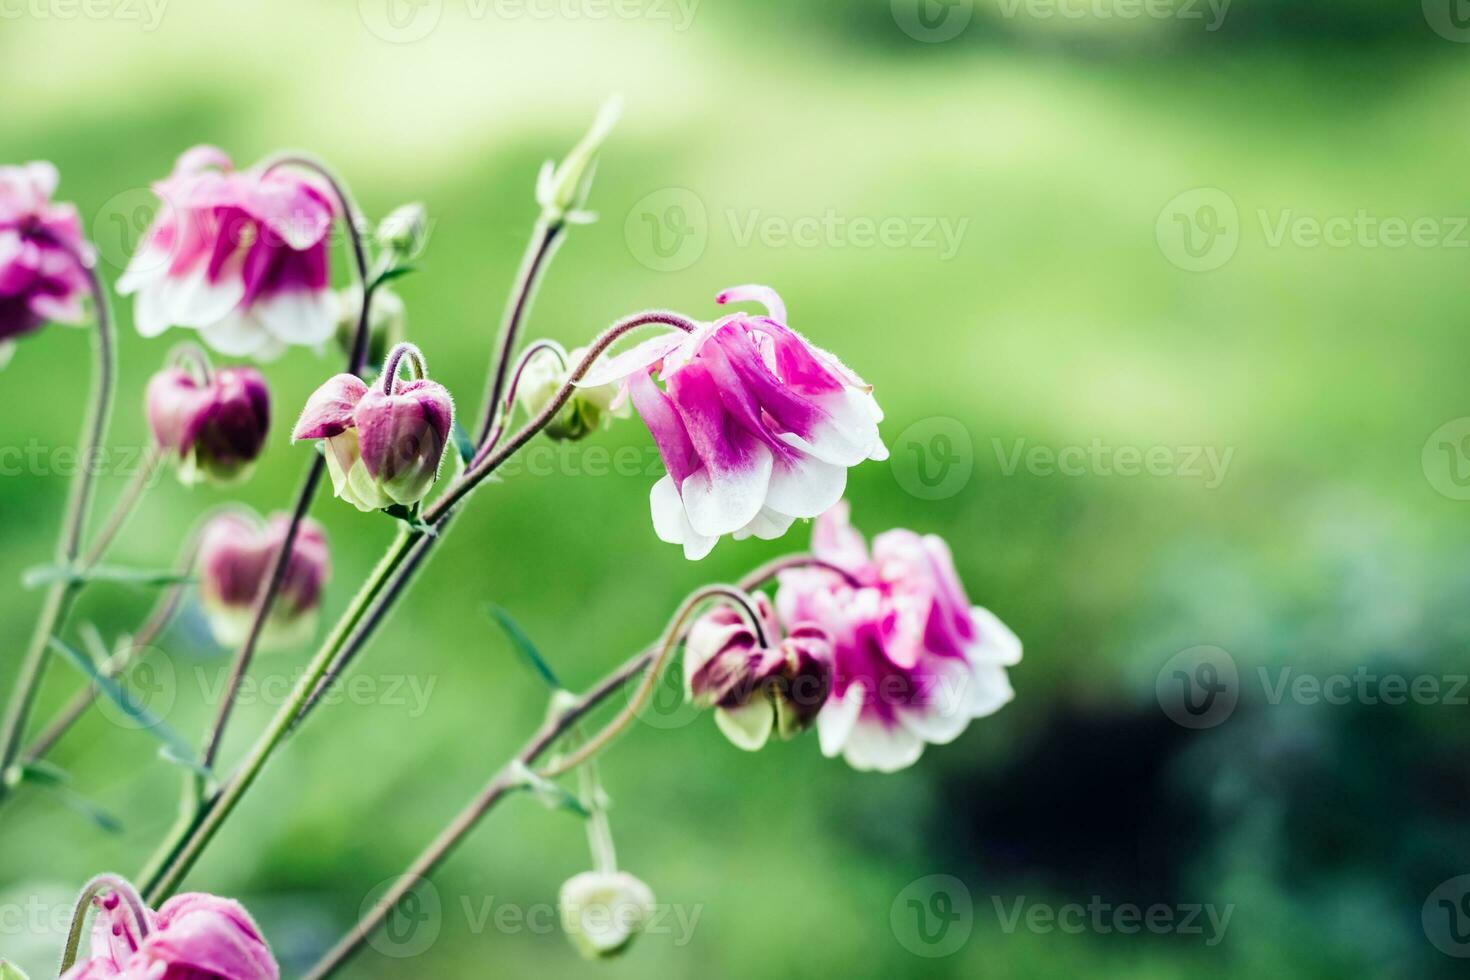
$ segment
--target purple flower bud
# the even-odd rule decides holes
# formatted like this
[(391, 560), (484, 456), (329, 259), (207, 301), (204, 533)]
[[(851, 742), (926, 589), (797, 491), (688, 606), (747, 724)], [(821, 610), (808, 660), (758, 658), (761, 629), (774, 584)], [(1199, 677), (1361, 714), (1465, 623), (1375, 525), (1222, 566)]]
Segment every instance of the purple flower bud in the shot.
[[(263, 526), (255, 516), (227, 512), (211, 520), (202, 534), (199, 557), (201, 599), (214, 637), (222, 645), (235, 646), (243, 641), (251, 621), (253, 605), (289, 528), (289, 516), (278, 512)], [(331, 572), (325, 533), (317, 522), (306, 518), (298, 530), (277, 599), (260, 638), (261, 649), (287, 647), (311, 637), (324, 585)]]
[(86, 275), (74, 256), (93, 262), (93, 249), (84, 239), (75, 206), (50, 201), (59, 181), (58, 171), (51, 163), (34, 162), (21, 166), (0, 166), (0, 345), (34, 331), (48, 321), (76, 324), (84, 320), (83, 298), (88, 288)]
[(99, 900), (92, 932), (91, 956), (73, 965), (62, 980), (279, 980), (279, 967), (255, 923), (242, 906), (231, 900), (200, 893), (181, 894), (165, 902), (157, 912), (146, 912), (146, 936), (114, 893)]
[(326, 456), (336, 495), (365, 512), (397, 505), (410, 505), (421, 501), (435, 482), (453, 424), (453, 402), (446, 388), (426, 378), (400, 383), (396, 381), (396, 365), (403, 356), (413, 356), (422, 366), (422, 359), (411, 345), (402, 344), (389, 355), (382, 382), (370, 387), (354, 375), (342, 374), (329, 379), (309, 399), (293, 432), (293, 440), (322, 439), (326, 444)]
[[(762, 648), (754, 631), (741, 615), (730, 607), (722, 607), (701, 617), (690, 630), (684, 659), (687, 695), (698, 706), (715, 708), (716, 721), (722, 732), (738, 747), (754, 752), (765, 744), (773, 730), (783, 739), (790, 739), (809, 727), (828, 698), (832, 677), (832, 641), (824, 629), (808, 624), (799, 625), (772, 647)], [(768, 598), (757, 594), (754, 602), (769, 640), (781, 637)]]
[(235, 482), (246, 478), (264, 446), (270, 423), (269, 392), (263, 377), (251, 367), (220, 368), (203, 382), (183, 368), (173, 367), (161, 370), (150, 380), (146, 395), (147, 419), (158, 446), (178, 458), (180, 479), (188, 485), (205, 480), (217, 483)]

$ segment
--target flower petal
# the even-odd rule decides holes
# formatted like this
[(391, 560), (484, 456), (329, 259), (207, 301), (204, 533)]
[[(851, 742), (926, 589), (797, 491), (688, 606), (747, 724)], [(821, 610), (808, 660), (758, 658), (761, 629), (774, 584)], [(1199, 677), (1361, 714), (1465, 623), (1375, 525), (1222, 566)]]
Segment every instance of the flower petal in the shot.
[(307, 439), (330, 438), (353, 426), (354, 413), (358, 404), (367, 393), (367, 384), (355, 375), (344, 373), (330, 378), (310, 396), (292, 433), (292, 442)]

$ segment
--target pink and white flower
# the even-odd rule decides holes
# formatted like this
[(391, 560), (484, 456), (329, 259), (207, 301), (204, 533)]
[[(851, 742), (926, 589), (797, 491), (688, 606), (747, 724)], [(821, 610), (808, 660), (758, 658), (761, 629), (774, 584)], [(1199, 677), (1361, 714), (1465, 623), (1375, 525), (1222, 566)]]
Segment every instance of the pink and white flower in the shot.
[(831, 571), (813, 567), (782, 572), (775, 602), (782, 621), (818, 623), (833, 637), (834, 675), (830, 697), (816, 720), (821, 748), (829, 758), (841, 754), (852, 767), (863, 770), (894, 771), (917, 762), (926, 743), (947, 744), (963, 732), (971, 720), (992, 714), (1014, 698), (1006, 669), (1021, 661), (1020, 639), (991, 612), (969, 603), (946, 544), (938, 537), (896, 528), (875, 537), (870, 554), (861, 534), (850, 526), (845, 500), (816, 520), (812, 548), (814, 556), (848, 571), (860, 584), (855, 586)]
[(95, 900), (98, 910), (92, 926), (91, 956), (74, 964), (61, 980), (274, 980), (279, 980), (279, 969), (267, 943), (246, 910), (235, 901), (201, 893), (182, 894), (169, 899), (155, 912), (145, 909), (146, 933), (134, 922), (127, 906), (113, 893)]
[(172, 366), (158, 371), (150, 381), (145, 394), (146, 415), (156, 444), (177, 460), (180, 479), (188, 486), (204, 480), (225, 484), (245, 479), (263, 450), (270, 424), (270, 394), (264, 378), (253, 368), (242, 366), (216, 369), (201, 378), (182, 367)]
[(716, 302), (755, 301), (767, 306), (767, 315), (733, 314), (704, 325), (692, 333), (672, 332), (643, 342), (589, 372), (579, 385), (590, 388), (620, 379), (656, 443), (668, 473), (651, 488), (651, 508), (655, 531), (661, 540), (683, 545), (686, 557), (694, 561), (707, 555), (721, 536), (779, 538), (797, 518), (814, 518), (838, 502), (846, 487), (847, 469), (865, 460), (888, 458), (877, 427), (883, 416), (867, 384), (835, 358), (787, 326), (784, 305), (773, 289), (744, 285), (721, 292)]
[(235, 171), (228, 156), (215, 147), (197, 145), (180, 156), (170, 177), (152, 185), (163, 206), (117, 286), (121, 295), (135, 294), (135, 322), (140, 334), (152, 338), (175, 326), (198, 330), (209, 345), (224, 354), (269, 359), (279, 356), (288, 345), (320, 345), (332, 337), (336, 322), (336, 301), (329, 288), (329, 232), (337, 212), (331, 193), (310, 178), (288, 169)]
[(76, 324), (84, 319), (83, 297), (88, 289), (87, 277), (77, 258), (90, 265), (95, 259), (94, 249), (85, 241), (75, 206), (50, 201), (59, 183), (58, 170), (48, 162), (32, 162), (23, 166), (0, 166), (0, 345), (34, 331), (48, 321)]
[[(221, 646), (234, 647), (243, 641), (253, 619), (254, 604), (289, 529), (290, 519), (284, 512), (275, 514), (263, 525), (253, 513), (225, 512), (211, 519), (202, 532), (199, 552), (200, 600), (212, 633)], [(261, 650), (287, 647), (308, 639), (314, 630), (324, 587), (331, 570), (326, 536), (322, 526), (307, 517), (297, 531), (279, 591), (259, 641)]]

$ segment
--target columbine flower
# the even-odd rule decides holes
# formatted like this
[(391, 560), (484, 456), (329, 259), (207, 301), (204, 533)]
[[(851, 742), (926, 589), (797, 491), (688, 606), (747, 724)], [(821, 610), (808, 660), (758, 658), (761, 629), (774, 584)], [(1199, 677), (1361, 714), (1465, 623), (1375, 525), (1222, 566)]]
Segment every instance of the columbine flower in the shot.
[(319, 345), (331, 337), (336, 321), (335, 301), (328, 287), (329, 230), (337, 211), (328, 192), (308, 178), (287, 169), (235, 171), (228, 156), (214, 147), (198, 146), (181, 154), (170, 177), (153, 184), (163, 206), (117, 286), (120, 294), (135, 294), (135, 324), (143, 336), (155, 337), (174, 325), (198, 330), (209, 345), (224, 354), (269, 359), (280, 355), (287, 345)]
[[(221, 645), (233, 647), (244, 641), (250, 623), (253, 605), (289, 527), (289, 516), (278, 512), (263, 526), (253, 516), (227, 512), (212, 519), (202, 533), (199, 555), (201, 601), (214, 637)], [(260, 639), (260, 649), (287, 647), (305, 640), (313, 633), (323, 587), (331, 571), (324, 530), (316, 522), (306, 518), (297, 532), (279, 592)]]
[(816, 517), (837, 502), (845, 490), (847, 469), (864, 460), (888, 457), (876, 426), (883, 416), (867, 385), (832, 356), (785, 326), (785, 307), (772, 289), (746, 285), (721, 292), (716, 302), (752, 300), (765, 304), (770, 315), (732, 314), (688, 334), (676, 331), (639, 344), (586, 374), (583, 384), (590, 387), (625, 378), (634, 405), (653, 436), (668, 472), (651, 490), (651, 507), (655, 532), (665, 542), (682, 544), (688, 559), (705, 557), (722, 534), (773, 539), (783, 535), (795, 519)]
[[(595, 387), (578, 387), (552, 420), (542, 431), (549, 437), (556, 440), (574, 441), (583, 438), (614, 419), (629, 415), (625, 400), (618, 399), (619, 387), (615, 382)], [(534, 416), (550, 403), (566, 382), (572, 365), (579, 364), (586, 354), (586, 348), (577, 348), (561, 360), (549, 351), (534, 356), (523, 371), (516, 388), (517, 398), (528, 414)]]
[(61, 980), (279, 980), (279, 967), (249, 913), (235, 901), (201, 893), (180, 894), (166, 901), (157, 912), (147, 912), (147, 935), (143, 935), (115, 893), (95, 900), (98, 908), (92, 931), (91, 957), (74, 964)]
[(775, 729), (783, 740), (794, 737), (809, 726), (827, 700), (831, 682), (831, 640), (823, 629), (810, 624), (796, 625), (784, 639), (767, 596), (756, 594), (753, 599), (771, 647), (762, 648), (753, 629), (739, 612), (724, 605), (702, 616), (689, 631), (684, 658), (686, 696), (701, 707), (714, 707), (717, 726), (734, 745), (749, 751), (761, 749)]
[(563, 928), (585, 958), (591, 959), (611, 956), (625, 949), (636, 933), (642, 930), (654, 911), (654, 895), (645, 883), (627, 872), (588, 871), (579, 874), (566, 881), (561, 889), (559, 902)]
[(58, 184), (60, 175), (51, 163), (33, 162), (23, 166), (0, 166), (0, 345), (36, 330), (46, 322), (80, 323), (84, 316), (82, 298), (88, 287), (87, 277), (72, 253), (90, 265), (94, 260), (93, 248), (84, 241), (80, 222), (74, 205), (52, 203), (50, 199)]
[(235, 367), (212, 370), (202, 382), (183, 367), (167, 367), (155, 374), (147, 387), (146, 406), (149, 425), (157, 445), (178, 458), (180, 479), (187, 485), (206, 479), (222, 484), (245, 478), (263, 448), (270, 423), (269, 392), (263, 377), (251, 367)]
[(817, 557), (848, 571), (862, 584), (857, 588), (829, 571), (811, 568), (782, 572), (775, 601), (783, 622), (813, 622), (825, 627), (834, 641), (834, 677), (830, 697), (816, 721), (822, 750), (829, 758), (841, 753), (854, 768), (894, 771), (916, 762), (926, 743), (945, 744), (957, 737), (972, 719), (991, 715), (1014, 697), (1005, 668), (1019, 663), (1022, 646), (1016, 635), (988, 610), (969, 604), (946, 544), (939, 537), (897, 529), (876, 536), (870, 557), (862, 536), (849, 525), (845, 501), (817, 519), (811, 552)]
[(425, 377), (402, 383), (396, 379), (398, 360), (409, 355), (416, 360), (423, 375), (422, 358), (412, 345), (402, 344), (390, 354), (380, 380), (370, 388), (357, 376), (343, 373), (328, 380), (308, 400), (291, 438), (325, 440), (327, 461), (336, 494), (364, 512), (419, 502), (435, 482), (453, 424), (453, 402), (445, 388)]

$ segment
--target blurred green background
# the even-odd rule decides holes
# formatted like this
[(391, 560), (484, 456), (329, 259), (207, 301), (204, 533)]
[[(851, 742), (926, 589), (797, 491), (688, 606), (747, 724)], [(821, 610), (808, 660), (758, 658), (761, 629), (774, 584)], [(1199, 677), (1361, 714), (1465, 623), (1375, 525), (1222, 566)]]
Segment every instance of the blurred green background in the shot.
[[(505, 803), (435, 877), (429, 924), (411, 941), (368, 949), (348, 976), (979, 977), (1426, 977), (1459, 975), (1470, 947), (1436, 903), (1470, 867), (1470, 727), (1464, 702), (1470, 431), (1466, 363), (1470, 22), (1460, 0), (1240, 0), (1236, 3), (1018, 0), (747, 2), (724, 0), (363, 0), (359, 3), (14, 0), (0, 5), (0, 161), (54, 160), (115, 278), (151, 210), (146, 188), (192, 143), (218, 143), (242, 165), (285, 146), (309, 149), (340, 169), (370, 216), (422, 199), (434, 222), (422, 272), (400, 282), (413, 337), (467, 414), (476, 411), (495, 325), (533, 219), (536, 168), (574, 143), (607, 93), (624, 93), (627, 113), (603, 153), (591, 201), (602, 220), (572, 230), (541, 291), (529, 332), (577, 344), (626, 311), (660, 305), (708, 318), (719, 288), (762, 281), (782, 292), (795, 325), (874, 384), (894, 460), (855, 469), (848, 493), (859, 526), (938, 532), (950, 542), (972, 599), (995, 610), (1026, 641), (1013, 704), (898, 775), (859, 774), (819, 754), (814, 735), (749, 756), (726, 744), (709, 719), (667, 710), (626, 736), (603, 764), (622, 863), (696, 924), (643, 939), (618, 963), (583, 964), (547, 916), (561, 881), (589, 866), (580, 821), (521, 797)], [(189, 882), (245, 901), (296, 976), (472, 795), (543, 716), (544, 693), (482, 611), (489, 600), (508, 608), (572, 685), (585, 685), (657, 634), (681, 595), (807, 543), (800, 525), (783, 542), (724, 542), (699, 565), (654, 538), (648, 520), (648, 434), (631, 420), (559, 457), (541, 447), (507, 481), (480, 491), (404, 607), (357, 664), (367, 693), (329, 706), (279, 755)], [(174, 817), (178, 776), (147, 737), (92, 711), (51, 757), (125, 827), (112, 836), (35, 790), (0, 812), (0, 952), (47, 977), (74, 889), (97, 870), (135, 871)], [(38, 447), (47, 465), (6, 469), (0, 516), (9, 577), (49, 557), (65, 492), (56, 452), (74, 444), (88, 365), (85, 336), (57, 326), (23, 342), (5, 374), (0, 447)], [(279, 414), (265, 462), (238, 493), (158, 484), (120, 542), (117, 561), (165, 564), (197, 514), (235, 496), (265, 511), (287, 505), (310, 451), (288, 445), (289, 420), (339, 358), (297, 350), (268, 368)], [(188, 611), (148, 661), (157, 708), (181, 732), (200, 732), (222, 661)], [(1220, 646), (1238, 668), (1238, 705), (1219, 725), (1190, 730), (1164, 711), (1172, 656), (1200, 645)], [(1127, 904), (1230, 912), (1226, 930), (1042, 929), (1012, 911)], [(327, 614), (340, 610), (393, 531), (323, 494), (313, 512), (329, 529), (335, 567)], [(1353, 675), (1435, 679), (1434, 703), (1400, 705), (1273, 696), (1282, 677)], [(142, 445), (141, 389), (173, 339), (141, 341), (121, 304), (123, 373), (112, 442)], [(238, 754), (308, 653), (263, 656), (226, 749)], [(97, 586), (79, 614), (115, 634), (142, 618), (148, 595)], [(41, 597), (12, 587), (0, 595), (7, 686)], [(49, 717), (78, 679), (54, 665), (37, 718)], [(1153, 473), (1118, 475), (1115, 463), (1156, 447)], [(909, 904), (954, 915), (935, 942)], [(925, 904), (935, 874), (951, 905)], [(608, 468), (620, 446), (639, 466)], [(104, 507), (125, 480), (107, 475)]]

